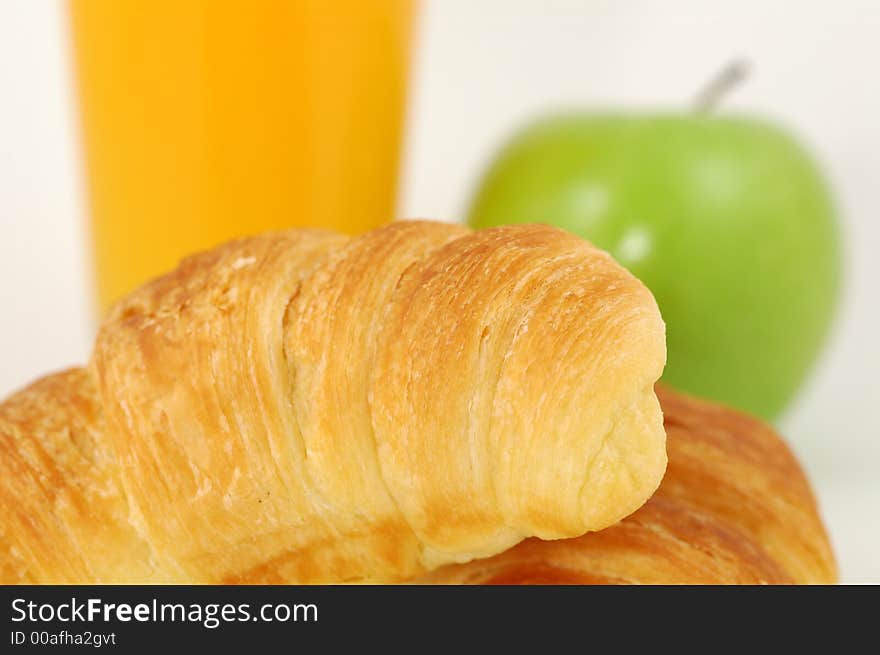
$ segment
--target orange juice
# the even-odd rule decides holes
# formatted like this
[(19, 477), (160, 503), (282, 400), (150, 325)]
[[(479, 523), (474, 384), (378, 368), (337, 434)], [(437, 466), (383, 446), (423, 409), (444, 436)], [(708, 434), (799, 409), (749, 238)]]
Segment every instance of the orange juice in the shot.
[(71, 16), (99, 302), (102, 308), (148, 278), (174, 266), (182, 256), (237, 236), (292, 226), (322, 226), (354, 233), (374, 227), (393, 218), (413, 6), (410, 0), (71, 0)]

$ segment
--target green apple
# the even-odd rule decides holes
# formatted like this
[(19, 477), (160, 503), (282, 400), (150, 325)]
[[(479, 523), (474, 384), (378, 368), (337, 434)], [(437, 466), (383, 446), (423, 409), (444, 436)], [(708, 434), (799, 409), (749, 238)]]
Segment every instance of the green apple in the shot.
[(766, 418), (776, 418), (797, 392), (820, 350), (832, 320), (841, 279), (839, 234), (828, 186), (809, 153), (783, 129), (765, 121), (747, 117), (675, 114), (663, 115), (585, 114), (553, 117), (526, 128), (503, 149), (481, 181), (467, 218), (475, 228), (530, 221), (554, 224), (586, 238), (609, 252), (652, 289), (667, 325), (668, 359), (664, 380), (672, 386), (735, 406)]

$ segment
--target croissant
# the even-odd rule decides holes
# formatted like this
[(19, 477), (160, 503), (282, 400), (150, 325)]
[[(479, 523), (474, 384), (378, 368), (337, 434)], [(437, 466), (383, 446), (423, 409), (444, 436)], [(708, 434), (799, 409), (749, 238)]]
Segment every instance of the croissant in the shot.
[(768, 426), (742, 413), (658, 387), (668, 439), (668, 470), (658, 491), (642, 508), (613, 527), (577, 538), (557, 541), (528, 540), (500, 555), (466, 564), (445, 566), (429, 574), (420, 582), (454, 584), (603, 584), (626, 583), (663, 584), (826, 584), (836, 582), (836, 569), (829, 542), (805, 477), (784, 442)]
[(117, 303), (99, 330), (90, 364), (40, 380), (0, 405), (0, 581), (8, 583), (167, 582), (236, 583), (386, 582), (411, 579), (441, 565), (494, 555), (529, 537), (560, 539), (607, 527), (640, 507), (658, 486), (666, 465), (663, 419), (653, 388), (665, 362), (664, 327), (654, 299), (644, 286), (603, 252), (575, 237), (547, 226), (517, 226), (474, 232), (460, 226), (407, 220), (353, 238), (328, 231), (295, 230), (239, 240), (195, 256)]

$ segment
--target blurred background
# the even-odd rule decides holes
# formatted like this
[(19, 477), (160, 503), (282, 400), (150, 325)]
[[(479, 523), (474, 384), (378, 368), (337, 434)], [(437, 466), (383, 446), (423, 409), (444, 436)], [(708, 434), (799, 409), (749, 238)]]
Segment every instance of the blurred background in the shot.
[[(376, 107), (369, 122), (351, 123), (344, 144), (359, 140), (361, 150), (385, 153), (374, 134), (385, 134), (391, 156), (377, 168), (378, 182), (362, 185), (358, 202), (397, 216), (462, 221), (481, 176), (497, 149), (528, 121), (561, 108), (689, 111), (696, 92), (734, 57), (751, 61), (752, 75), (726, 97), (719, 112), (745, 112), (775, 121), (789, 129), (817, 160), (832, 190), (843, 237), (843, 288), (830, 335), (807, 380), (777, 422), (807, 468), (826, 518), (845, 582), (880, 582), (880, 365), (878, 284), (880, 277), (880, 83), (872, 66), (880, 59), (880, 6), (874, 0), (737, 2), (614, 0), (425, 0), (419, 5), (413, 34), (401, 31), (401, 52), (412, 55), (385, 53), (375, 65), (389, 75), (371, 83), (384, 89), (391, 109)], [(88, 204), (84, 141), (95, 148), (95, 133), (83, 135), (66, 5), (50, 0), (3, 0), (0, 13), (0, 397), (44, 373), (88, 359), (98, 309), (92, 260), (102, 243), (89, 235)], [(397, 96), (404, 114), (399, 184), (380, 175), (396, 173)], [(396, 39), (392, 31), (350, 39), (373, 52)], [(85, 107), (85, 128), (101, 108), (98, 100)], [(388, 209), (369, 193), (374, 188), (388, 189)], [(293, 100), (279, 96), (277, 108)]]

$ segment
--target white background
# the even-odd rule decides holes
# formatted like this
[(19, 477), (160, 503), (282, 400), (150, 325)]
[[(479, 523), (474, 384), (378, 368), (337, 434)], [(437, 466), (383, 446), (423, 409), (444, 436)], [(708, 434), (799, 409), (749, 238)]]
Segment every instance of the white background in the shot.
[[(642, 0), (593, 1), (435, 0), (423, 5), (415, 60), (400, 215), (460, 220), (473, 182), (495, 147), (516, 127), (538, 113), (562, 107), (685, 108), (701, 84), (731, 58), (742, 56), (753, 62), (753, 76), (727, 100), (729, 108), (771, 116), (799, 133), (823, 164), (835, 188), (847, 240), (847, 289), (836, 331), (806, 390), (782, 422), (783, 430), (809, 470), (830, 529), (845, 582), (880, 581), (880, 315), (877, 286), (880, 275), (880, 155), (880, 3), (872, 0), (758, 2), (754, 0), (649, 2)], [(0, 0), (0, 397), (42, 373), (86, 360), (92, 336), (84, 214), (63, 7), (52, 0)]]

